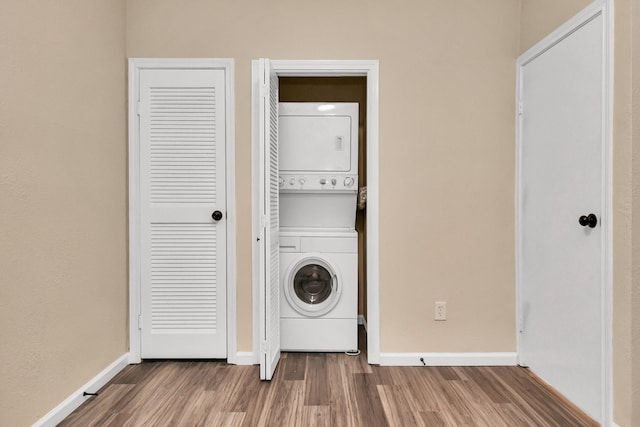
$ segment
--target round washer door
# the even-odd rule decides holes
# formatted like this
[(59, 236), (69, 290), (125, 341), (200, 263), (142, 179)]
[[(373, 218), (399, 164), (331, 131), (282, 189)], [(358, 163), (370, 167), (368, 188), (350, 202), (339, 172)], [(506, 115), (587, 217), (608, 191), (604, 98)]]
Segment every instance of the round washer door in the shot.
[(324, 315), (333, 309), (339, 301), (341, 290), (339, 271), (326, 256), (311, 253), (305, 255), (290, 266), (285, 276), (284, 291), (287, 301), (299, 313), (311, 317), (316, 317)]

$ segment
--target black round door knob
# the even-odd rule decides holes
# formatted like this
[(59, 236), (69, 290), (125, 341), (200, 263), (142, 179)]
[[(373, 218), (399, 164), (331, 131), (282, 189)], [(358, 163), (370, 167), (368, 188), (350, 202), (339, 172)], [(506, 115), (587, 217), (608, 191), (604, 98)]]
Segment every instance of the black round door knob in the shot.
[(596, 215), (591, 213), (587, 216), (584, 215), (579, 218), (579, 224), (585, 227), (587, 226), (591, 228), (595, 228), (596, 226), (598, 221)]
[(219, 221), (223, 218), (223, 214), (221, 211), (217, 210), (212, 213), (212, 219), (215, 221)]

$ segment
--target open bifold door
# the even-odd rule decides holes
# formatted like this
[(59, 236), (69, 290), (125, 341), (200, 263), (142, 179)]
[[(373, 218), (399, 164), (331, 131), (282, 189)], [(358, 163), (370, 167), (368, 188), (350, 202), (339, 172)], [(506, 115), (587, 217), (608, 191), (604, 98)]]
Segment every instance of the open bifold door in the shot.
[(280, 358), (279, 239), (278, 132), (278, 78), (272, 68), (268, 59), (253, 60), (253, 74), (254, 88), (253, 99), (256, 115), (253, 129), (258, 139), (259, 171), (258, 197), (260, 224), (257, 242), (259, 262), (259, 275), (260, 373), (261, 380), (271, 380)]

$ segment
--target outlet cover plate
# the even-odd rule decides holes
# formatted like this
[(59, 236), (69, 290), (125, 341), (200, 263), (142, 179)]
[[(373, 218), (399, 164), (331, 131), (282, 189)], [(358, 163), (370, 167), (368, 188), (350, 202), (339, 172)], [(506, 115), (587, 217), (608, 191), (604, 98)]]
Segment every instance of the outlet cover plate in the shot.
[(434, 320), (439, 321), (445, 321), (447, 316), (446, 309), (446, 302), (444, 302), (438, 301), (440, 302), (435, 302), (435, 305)]

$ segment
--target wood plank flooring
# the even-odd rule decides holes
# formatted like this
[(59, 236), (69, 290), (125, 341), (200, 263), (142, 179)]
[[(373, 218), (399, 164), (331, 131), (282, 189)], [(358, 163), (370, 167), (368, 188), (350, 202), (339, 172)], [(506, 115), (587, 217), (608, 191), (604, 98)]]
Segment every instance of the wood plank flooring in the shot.
[(284, 353), (272, 382), (260, 382), (258, 366), (237, 366), (218, 361), (151, 361), (127, 367), (100, 391), (99, 395), (90, 399), (62, 422), (60, 426), (351, 426), (381, 427), (386, 426), (485, 426), (489, 427), (540, 426), (598, 426), (595, 422), (552, 390), (526, 369), (517, 367), (391, 367), (371, 366), (366, 363), (366, 355), (355, 356), (333, 353)]

